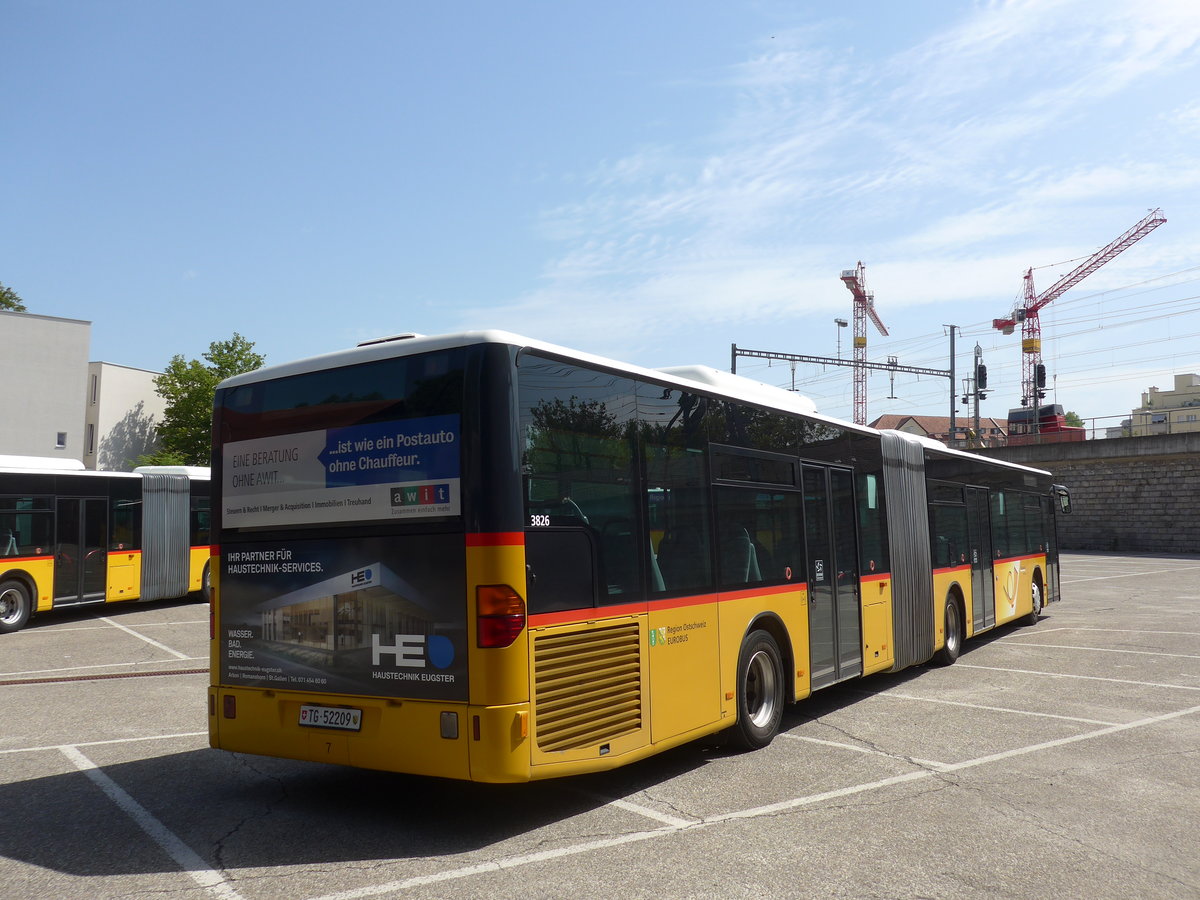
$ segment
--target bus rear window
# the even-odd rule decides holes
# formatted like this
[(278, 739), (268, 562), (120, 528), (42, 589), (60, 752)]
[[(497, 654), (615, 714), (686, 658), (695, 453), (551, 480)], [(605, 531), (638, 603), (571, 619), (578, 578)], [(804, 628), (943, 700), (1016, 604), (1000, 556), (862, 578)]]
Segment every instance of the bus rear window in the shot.
[(384, 421), (462, 413), (464, 349), (456, 348), (427, 354), (386, 359), (358, 365), (306, 373), (239, 386), (221, 391), (218, 396), (223, 442)]
[(461, 439), (464, 372), (462, 348), (414, 356), (385, 359), (359, 365), (305, 373), (237, 386), (219, 392), (217, 400), (222, 528), (232, 528), (422, 520), (460, 514)]

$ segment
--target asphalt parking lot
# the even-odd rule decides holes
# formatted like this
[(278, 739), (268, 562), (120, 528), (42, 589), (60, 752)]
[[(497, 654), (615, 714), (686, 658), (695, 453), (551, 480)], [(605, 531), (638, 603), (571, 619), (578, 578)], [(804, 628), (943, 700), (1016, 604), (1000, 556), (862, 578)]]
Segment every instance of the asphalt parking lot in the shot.
[(1190, 898), (1200, 895), (1200, 557), (1064, 556), (1064, 601), (1051, 606), (1037, 627), (1008, 627), (969, 643), (954, 667), (916, 669), (844, 684), (790, 709), (780, 738), (758, 754), (732, 754), (717, 746), (691, 745), (616, 772), (532, 785), (471, 785), (230, 754), (208, 749), (205, 728), (208, 607), (182, 601), (45, 616), (18, 634), (0, 638), (0, 897), (108, 898), (159, 895), (183, 898), (344, 900), (397, 897), (826, 897), (947, 898), (980, 897)]

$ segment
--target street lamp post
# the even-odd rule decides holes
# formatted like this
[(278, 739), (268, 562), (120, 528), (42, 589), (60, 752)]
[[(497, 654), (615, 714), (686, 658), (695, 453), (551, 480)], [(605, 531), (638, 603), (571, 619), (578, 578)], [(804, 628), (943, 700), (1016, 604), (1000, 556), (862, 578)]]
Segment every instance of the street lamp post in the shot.
[(841, 352), (840, 348), (841, 338), (841, 329), (842, 329), (848, 326), (848, 320), (841, 318), (835, 318), (835, 323), (838, 327), (837, 332), (837, 358), (841, 360)]

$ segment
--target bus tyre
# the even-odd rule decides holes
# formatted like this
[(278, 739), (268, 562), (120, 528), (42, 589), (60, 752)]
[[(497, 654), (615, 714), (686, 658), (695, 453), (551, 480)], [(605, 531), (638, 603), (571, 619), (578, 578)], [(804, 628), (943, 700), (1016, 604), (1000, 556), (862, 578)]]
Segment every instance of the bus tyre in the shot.
[(944, 647), (936, 653), (934, 659), (938, 665), (948, 666), (954, 663), (958, 658), (961, 652), (963, 638), (962, 623), (958, 602), (954, 596), (949, 596), (946, 601), (944, 613)]
[(1023, 624), (1031, 626), (1036, 625), (1040, 617), (1044, 605), (1042, 585), (1035, 577), (1031, 587), (1031, 593), (1032, 605), (1031, 612), (1022, 620)]
[(211, 580), (210, 563), (206, 562), (203, 569), (201, 581), (201, 594), (202, 600), (206, 603), (210, 603), (212, 591), (211, 588)]
[(784, 683), (781, 653), (774, 638), (766, 631), (758, 630), (751, 633), (744, 639), (739, 656), (737, 675), (737, 721), (733, 733), (734, 742), (742, 749), (756, 750), (769, 745), (777, 732), (782, 718), (784, 698)]
[(0, 633), (8, 633), (15, 632), (24, 627), (30, 616), (32, 609), (32, 602), (29, 593), (24, 584), (19, 581), (11, 579), (0, 583)]

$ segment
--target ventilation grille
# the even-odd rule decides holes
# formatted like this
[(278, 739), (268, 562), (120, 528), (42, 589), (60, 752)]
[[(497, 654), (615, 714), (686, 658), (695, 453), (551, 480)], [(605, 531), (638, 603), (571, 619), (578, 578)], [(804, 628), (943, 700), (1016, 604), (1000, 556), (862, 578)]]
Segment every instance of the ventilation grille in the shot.
[(639, 629), (636, 622), (621, 625), (579, 632), (539, 635), (535, 640), (534, 661), (536, 734), (539, 748), (544, 751), (562, 751), (597, 745), (642, 728), (642, 686)]

